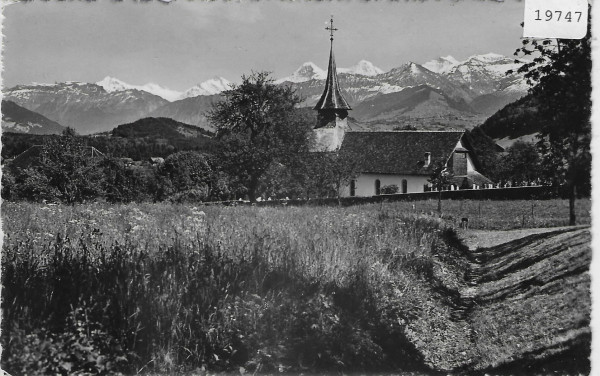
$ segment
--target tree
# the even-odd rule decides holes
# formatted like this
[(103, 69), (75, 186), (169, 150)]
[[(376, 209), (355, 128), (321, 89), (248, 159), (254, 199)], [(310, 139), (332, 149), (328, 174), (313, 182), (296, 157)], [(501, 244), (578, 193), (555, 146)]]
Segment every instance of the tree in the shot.
[(232, 89), (223, 93), (224, 100), (216, 103), (206, 116), (217, 129), (217, 138), (221, 143), (219, 154), (225, 170), (236, 177), (247, 190), (250, 201), (254, 202), (258, 196), (261, 178), (274, 162), (288, 165), (308, 151), (308, 133), (312, 127), (310, 123), (295, 107), (302, 101), (289, 86), (277, 86), (265, 71), (242, 77), (242, 84), (233, 85)]
[[(61, 137), (49, 139), (43, 144), (38, 165), (34, 167), (36, 173), (41, 174), (46, 182), (56, 193), (56, 198), (66, 203), (70, 204), (96, 198), (103, 194), (104, 172), (100, 166), (103, 156), (95, 155), (93, 149), (85, 145), (81, 137), (75, 136), (70, 132), (66, 132)], [(34, 181), (40, 181), (36, 177)]]
[(343, 188), (350, 185), (351, 181), (355, 178), (358, 172), (358, 163), (360, 156), (357, 156), (353, 153), (347, 152), (330, 152), (312, 153), (306, 160), (306, 182), (307, 196), (310, 197), (312, 193), (317, 197), (335, 197), (340, 200)]
[(541, 164), (540, 155), (535, 144), (522, 141), (517, 141), (507, 149), (499, 164), (500, 176), (502, 180), (513, 182), (513, 185), (518, 184), (525, 181), (529, 182), (538, 180), (542, 178), (540, 171)]
[(437, 210), (440, 215), (442, 208), (441, 204), (442, 194), (442, 190), (447, 189), (451, 183), (454, 176), (452, 171), (448, 170), (447, 166), (441, 161), (437, 161), (434, 165), (430, 176), (428, 180), (431, 183), (432, 187), (438, 191), (438, 205)]
[(194, 196), (199, 197), (204, 196), (204, 199), (208, 198), (212, 180), (213, 180), (213, 171), (206, 156), (200, 153), (192, 151), (185, 151), (172, 154), (168, 156), (158, 170), (158, 174), (164, 178), (163, 183), (163, 198), (175, 194), (193, 190), (200, 192), (204, 192), (204, 194), (195, 194)]
[(577, 40), (551, 39), (539, 40), (524, 39), (522, 47), (516, 50), (515, 56), (536, 56), (531, 63), (524, 64), (518, 71), (524, 73), (530, 86), (529, 93), (539, 99), (538, 115), (542, 126), (537, 145), (542, 157), (542, 167), (556, 183), (566, 185), (569, 197), (569, 224), (574, 225), (576, 221), (574, 206), (577, 187), (589, 187), (591, 166), (590, 144), (591, 138), (591, 55), (590, 18), (588, 18), (588, 33), (583, 39)]

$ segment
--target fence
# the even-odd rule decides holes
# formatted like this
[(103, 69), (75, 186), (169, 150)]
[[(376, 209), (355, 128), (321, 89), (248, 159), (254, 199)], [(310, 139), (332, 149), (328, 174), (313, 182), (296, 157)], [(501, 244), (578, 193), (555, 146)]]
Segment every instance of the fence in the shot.
[[(489, 189), (471, 189), (448, 191), (442, 191), (442, 199), (446, 200), (450, 199), (455, 200), (517, 200), (567, 198), (565, 188), (552, 186), (527, 186), (525, 187), (491, 188)], [(417, 201), (433, 199), (437, 200), (440, 192), (436, 191), (399, 194), (385, 194), (377, 196), (363, 197), (352, 197), (332, 198), (285, 200), (272, 200), (256, 202), (256, 206), (279, 206), (283, 205), (296, 206), (310, 205), (311, 206), (330, 206), (337, 205), (348, 206), (361, 204), (387, 202), (404, 201)], [(224, 202), (214, 202), (205, 204), (240, 205), (250, 205), (249, 201), (228, 201)]]

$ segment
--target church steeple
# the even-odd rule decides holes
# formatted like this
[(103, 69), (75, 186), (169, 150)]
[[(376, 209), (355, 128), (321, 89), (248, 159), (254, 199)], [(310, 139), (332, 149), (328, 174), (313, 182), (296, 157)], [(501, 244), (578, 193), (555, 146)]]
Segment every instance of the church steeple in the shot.
[(349, 129), (347, 120), (348, 112), (351, 108), (341, 94), (338, 82), (335, 61), (333, 51), (333, 32), (338, 30), (333, 25), (333, 15), (330, 20), (330, 26), (326, 27), (326, 30), (330, 31), (330, 43), (331, 41), (328, 72), (324, 91), (320, 99), (314, 108), (318, 112), (317, 121), (313, 131), (314, 139), (314, 145), (310, 148), (314, 151), (327, 152), (335, 152), (341, 147), (346, 131)]
[(351, 108), (341, 94), (338, 82), (334, 55), (333, 50), (333, 32), (339, 30), (333, 27), (333, 15), (330, 20), (330, 26), (325, 29), (330, 31), (330, 41), (331, 43), (327, 78), (324, 91), (320, 99), (314, 108), (315, 110), (319, 111), (319, 116), (324, 111), (337, 113), (344, 119), (347, 115), (347, 111), (352, 109)]

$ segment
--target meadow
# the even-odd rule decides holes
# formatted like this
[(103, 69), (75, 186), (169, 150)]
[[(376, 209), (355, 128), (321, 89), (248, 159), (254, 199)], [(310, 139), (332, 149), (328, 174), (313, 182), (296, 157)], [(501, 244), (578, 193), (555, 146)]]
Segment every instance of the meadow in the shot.
[[(528, 226), (561, 226), (568, 220), (567, 204), (560, 200), (534, 201), (534, 215), (525, 222), (521, 211), (530, 210), (532, 202), (444, 202), (444, 218), (429, 215), (438, 202), (372, 204), (350, 207), (236, 207), (159, 204), (110, 205), (101, 203), (74, 206), (4, 203), (2, 209), (4, 238), (2, 264), (3, 289), (2, 368), (13, 374), (106, 374), (197, 373), (226, 371), (271, 373), (286, 372), (433, 372), (460, 369), (482, 355), (472, 345), (463, 321), (453, 319), (452, 298), (463, 285), (468, 250), (461, 244), (454, 226), (456, 219), (469, 214), (471, 227), (506, 229)], [(578, 212), (581, 223), (589, 223), (589, 200), (579, 200)]]

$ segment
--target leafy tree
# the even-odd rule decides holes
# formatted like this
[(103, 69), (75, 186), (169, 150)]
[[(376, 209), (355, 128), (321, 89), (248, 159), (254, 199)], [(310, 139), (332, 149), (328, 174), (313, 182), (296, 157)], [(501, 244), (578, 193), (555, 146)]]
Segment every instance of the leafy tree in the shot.
[(524, 39), (522, 47), (516, 50), (515, 56), (535, 56), (532, 62), (522, 66), (518, 72), (525, 72), (525, 77), (531, 86), (529, 92), (539, 99), (538, 115), (543, 125), (539, 136), (538, 148), (542, 156), (542, 167), (555, 182), (560, 184), (564, 183), (569, 190), (570, 224), (574, 225), (576, 220), (574, 205), (577, 187), (584, 188), (589, 186), (591, 166), (590, 144), (591, 138), (591, 51), (590, 18), (588, 18), (588, 34), (581, 40), (548, 39), (542, 40)]
[(2, 175), (2, 198), (9, 200), (26, 200), (39, 202), (44, 201), (53, 201), (57, 200), (58, 194), (56, 188), (51, 186), (47, 177), (34, 168), (24, 168), (26, 169), (16, 168), (14, 170), (10, 168), (5, 168)]
[(184, 151), (169, 155), (158, 169), (158, 173), (163, 179), (162, 198), (175, 194), (180, 194), (184, 192), (193, 190), (195, 191), (190, 197), (197, 199), (203, 195), (205, 200), (209, 194), (211, 183), (213, 179), (213, 171), (206, 156), (200, 153), (192, 151)]
[(441, 203), (442, 195), (442, 191), (448, 188), (451, 183), (454, 176), (451, 170), (449, 170), (445, 164), (441, 161), (437, 161), (434, 165), (430, 176), (428, 180), (431, 184), (433, 189), (438, 190), (438, 203), (437, 210), (441, 215), (442, 207)]
[(101, 161), (100, 166), (105, 174), (104, 185), (104, 196), (108, 202), (137, 202), (146, 201), (152, 199), (155, 191), (153, 188), (155, 178), (153, 170), (148, 168), (133, 169), (126, 167), (124, 162), (120, 158), (108, 157)]
[(249, 198), (253, 203), (259, 195), (260, 180), (274, 162), (290, 165), (308, 150), (308, 134), (311, 124), (294, 108), (302, 101), (289, 86), (276, 86), (267, 72), (261, 72), (242, 77), (242, 83), (223, 93), (224, 100), (216, 103), (208, 114), (208, 118), (217, 130), (217, 138), (221, 143), (219, 155), (227, 172), (234, 176), (247, 190)]
[(96, 198), (103, 194), (104, 173), (100, 165), (103, 157), (94, 154), (91, 148), (85, 145), (81, 137), (74, 136), (68, 132), (61, 137), (49, 139), (43, 145), (38, 166), (33, 167), (35, 171), (43, 176), (47, 181), (47, 185), (55, 189), (57, 199), (70, 204)]
[(522, 141), (517, 141), (507, 149), (505, 154), (500, 161), (500, 175), (502, 180), (510, 181), (516, 184), (526, 181), (528, 182), (541, 180), (542, 176), (540, 171), (541, 163), (540, 155), (535, 144)]
[(307, 159), (306, 174), (307, 179), (306, 183), (307, 191), (307, 196), (313, 194), (317, 197), (335, 197), (340, 199), (343, 188), (350, 185), (351, 181), (356, 177), (357, 173), (358, 162), (360, 157), (348, 152), (341, 152), (339, 153), (311, 153), (310, 157)]

